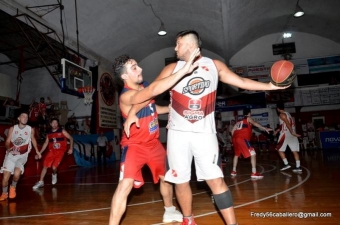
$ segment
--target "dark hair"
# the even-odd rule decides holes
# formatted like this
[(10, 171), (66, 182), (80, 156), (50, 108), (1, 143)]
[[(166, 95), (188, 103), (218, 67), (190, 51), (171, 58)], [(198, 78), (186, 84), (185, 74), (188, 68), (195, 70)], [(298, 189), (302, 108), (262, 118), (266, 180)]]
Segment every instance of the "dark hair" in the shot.
[(276, 107), (279, 109), (284, 110), (284, 103), (282, 102), (278, 102), (280, 103), (277, 103)]
[(120, 77), (123, 72), (125, 72), (125, 65), (128, 61), (132, 59), (129, 55), (123, 54), (125, 55), (118, 56), (120, 57), (115, 58), (115, 60), (113, 64), (114, 75)]
[(250, 112), (251, 114), (251, 109), (249, 108), (245, 108), (243, 111), (243, 116), (245, 116), (249, 114)]
[(201, 39), (198, 33), (199, 32), (197, 32), (193, 30), (185, 30), (180, 32), (176, 35), (176, 39), (180, 38), (178, 37), (183, 37), (187, 35), (193, 35), (197, 42), (198, 47), (201, 49), (202, 43)]
[(18, 118), (19, 116), (20, 118), (21, 114), (25, 114), (29, 115), (29, 112), (25, 110), (21, 110), (23, 111), (19, 111), (17, 115)]
[(51, 118), (50, 121), (51, 124), (53, 121), (57, 121), (58, 125), (59, 123), (59, 119), (57, 118)]

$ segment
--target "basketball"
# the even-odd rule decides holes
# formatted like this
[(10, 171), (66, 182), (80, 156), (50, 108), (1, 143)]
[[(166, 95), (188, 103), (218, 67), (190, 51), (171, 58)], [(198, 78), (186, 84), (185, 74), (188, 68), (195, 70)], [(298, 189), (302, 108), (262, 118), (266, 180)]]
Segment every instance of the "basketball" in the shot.
[(278, 61), (277, 61), (272, 65), (270, 74), (271, 78), (271, 83), (275, 85), (276, 86), (282, 87), (290, 85), (293, 83), (296, 77), (296, 73), (294, 71), (294, 65), (292, 62), (285, 60), (280, 60)]

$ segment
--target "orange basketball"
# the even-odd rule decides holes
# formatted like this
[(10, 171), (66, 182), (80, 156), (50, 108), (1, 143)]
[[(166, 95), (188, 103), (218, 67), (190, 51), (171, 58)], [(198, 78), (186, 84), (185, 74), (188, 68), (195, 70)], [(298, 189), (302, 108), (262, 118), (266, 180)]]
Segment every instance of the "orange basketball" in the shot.
[(292, 62), (285, 60), (279, 60), (274, 63), (271, 68), (271, 74), (270, 72), (271, 78), (271, 84), (272, 82), (275, 86), (279, 86), (279, 87), (291, 85), (294, 81), (296, 77), (296, 73), (294, 71), (294, 65)]

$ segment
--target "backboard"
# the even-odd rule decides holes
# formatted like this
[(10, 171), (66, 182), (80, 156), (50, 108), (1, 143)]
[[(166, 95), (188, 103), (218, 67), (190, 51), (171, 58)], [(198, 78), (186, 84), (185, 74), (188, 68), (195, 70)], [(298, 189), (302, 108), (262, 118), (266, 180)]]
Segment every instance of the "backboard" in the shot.
[(60, 82), (61, 86), (61, 90), (62, 92), (80, 97), (84, 97), (82, 92), (79, 92), (79, 89), (85, 86), (92, 86), (92, 72), (68, 60), (64, 58), (61, 59), (62, 69), (62, 78)]

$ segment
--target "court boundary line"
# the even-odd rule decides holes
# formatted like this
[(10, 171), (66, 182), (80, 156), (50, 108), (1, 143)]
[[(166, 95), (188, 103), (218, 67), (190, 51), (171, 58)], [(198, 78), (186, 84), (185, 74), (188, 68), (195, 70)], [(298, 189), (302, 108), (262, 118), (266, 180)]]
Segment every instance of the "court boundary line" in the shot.
[[(102, 208), (84, 210), (80, 210), (67, 212), (52, 213), (44, 214), (39, 214), (27, 215), (8, 217), (1, 217), (0, 220), (13, 219), (30, 218), (47, 216), (64, 215), (74, 214), (88, 212), (92, 212), (104, 210), (108, 210), (112, 207), (106, 207)], [(266, 200), (283, 194), (291, 190), (296, 188), (304, 183), (309, 179), (310, 175), (310, 170), (303, 166), (300, 167), (304, 168), (307, 172), (307, 175), (304, 180), (303, 180), (295, 185), (285, 190), (266, 197), (249, 202), (234, 206), (235, 209), (238, 208)], [(142, 205), (149, 204), (162, 201), (163, 200), (154, 200), (156, 201), (151, 201), (140, 203), (130, 204), (126, 206), (128, 207)], [(206, 213), (203, 214), (195, 215), (195, 219), (197, 216), (197, 218), (214, 214), (218, 213), (218, 211), (215, 211)], [(264, 172), (266, 173), (276, 169), (276, 166), (268, 164), (258, 164), (258, 166), (263, 165), (268, 165), (274, 167), (274, 169)], [(207, 193), (207, 191), (203, 191), (205, 192), (199, 192), (192, 195), (199, 195), (205, 193)], [(149, 224), (152, 225), (158, 225), (167, 224), (165, 223), (157, 223), (153, 224)], [(240, 182), (240, 184), (241, 184), (249, 181), (253, 179), (248, 179), (245, 181)], [(228, 185), (228, 187), (238, 185), (239, 183), (235, 183), (237, 184)]]

